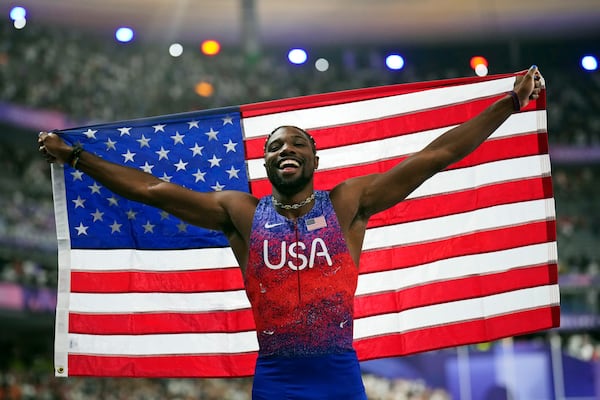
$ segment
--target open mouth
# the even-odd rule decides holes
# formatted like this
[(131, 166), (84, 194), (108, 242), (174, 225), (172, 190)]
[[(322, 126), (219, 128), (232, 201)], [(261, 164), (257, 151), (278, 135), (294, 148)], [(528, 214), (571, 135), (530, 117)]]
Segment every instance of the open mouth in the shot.
[(292, 159), (284, 159), (278, 163), (278, 167), (281, 171), (286, 172), (293, 172), (297, 170), (300, 166), (300, 162), (296, 160)]

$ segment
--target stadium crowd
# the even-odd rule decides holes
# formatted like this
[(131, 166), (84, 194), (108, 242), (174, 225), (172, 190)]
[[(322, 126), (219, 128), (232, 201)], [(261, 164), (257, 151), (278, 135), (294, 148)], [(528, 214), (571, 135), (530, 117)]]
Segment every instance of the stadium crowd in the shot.
[[(114, 400), (250, 400), (251, 378), (224, 379), (140, 379), (71, 378), (67, 380), (57, 379), (47, 374), (11, 371), (1, 375), (0, 400)], [(448, 393), (442, 389), (429, 389), (423, 382), (400, 379), (390, 380), (371, 375), (364, 375), (364, 381), (369, 399), (378, 400), (450, 400)]]
[[(72, 31), (32, 27), (17, 32), (5, 23), (0, 29), (0, 99), (3, 103), (39, 109), (60, 111), (81, 124), (110, 121), (248, 103), (280, 98), (381, 85), (465, 76), (472, 74), (467, 62), (459, 68), (451, 61), (408, 66), (400, 73), (386, 70), (371, 49), (345, 50), (332, 55), (330, 70), (321, 73), (310, 66), (292, 66), (283, 61), (284, 57), (277, 49), (266, 50), (262, 57), (252, 61), (237, 51), (225, 51), (214, 57), (204, 56), (194, 51), (187, 51), (179, 58), (169, 57), (163, 46), (144, 44), (118, 45)], [(57, 282), (55, 229), (49, 167), (36, 153), (34, 131), (26, 144), (11, 140), (11, 127), (5, 127), (8, 131), (0, 132), (0, 187), (0, 281), (34, 287), (54, 288)], [(30, 366), (19, 365), (18, 358), (1, 363), (11, 367), (0, 372), (0, 399), (247, 399), (251, 382), (247, 379), (223, 380), (109, 380), (85, 378), (58, 380)], [(582, 161), (578, 164), (552, 165), (557, 211), (558, 240), (561, 272), (597, 277), (600, 267), (600, 212), (594, 199), (600, 195), (600, 167)], [(548, 122), (551, 146), (591, 147), (600, 146), (600, 75), (573, 70), (568, 79), (562, 79), (566, 71), (548, 62), (536, 59), (548, 84)], [(415, 381), (391, 381), (368, 375), (364, 379), (370, 399), (394, 399), (447, 400), (448, 394)], [(200, 82), (207, 84), (210, 90), (199, 92), (195, 89)], [(42, 360), (43, 369), (53, 367)]]

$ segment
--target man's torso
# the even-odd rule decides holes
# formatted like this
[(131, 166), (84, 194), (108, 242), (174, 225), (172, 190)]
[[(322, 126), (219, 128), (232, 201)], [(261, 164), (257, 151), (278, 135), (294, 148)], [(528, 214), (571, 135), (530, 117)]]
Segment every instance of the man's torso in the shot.
[(255, 213), (249, 247), (249, 259), (245, 275), (246, 290), (253, 307), (261, 355), (308, 355), (333, 353), (352, 350), (353, 299), (356, 287), (358, 271), (348, 252), (345, 240), (327, 192), (317, 192), (314, 206), (307, 214), (295, 220), (289, 220), (280, 215), (272, 206), (270, 197), (261, 199)]

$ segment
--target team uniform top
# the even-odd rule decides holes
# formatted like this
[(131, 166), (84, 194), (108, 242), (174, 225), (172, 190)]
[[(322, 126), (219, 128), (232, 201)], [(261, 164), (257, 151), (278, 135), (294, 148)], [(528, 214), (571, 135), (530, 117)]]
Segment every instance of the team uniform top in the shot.
[(353, 306), (358, 274), (356, 266), (351, 258), (328, 193), (318, 190), (315, 194), (315, 203), (310, 212), (296, 220), (290, 220), (277, 213), (272, 203), (272, 196), (263, 197), (259, 202), (254, 217), (250, 242), (249, 260), (245, 280), (247, 294), (252, 305), (256, 325), (260, 356), (306, 356), (348, 352), (353, 350)]

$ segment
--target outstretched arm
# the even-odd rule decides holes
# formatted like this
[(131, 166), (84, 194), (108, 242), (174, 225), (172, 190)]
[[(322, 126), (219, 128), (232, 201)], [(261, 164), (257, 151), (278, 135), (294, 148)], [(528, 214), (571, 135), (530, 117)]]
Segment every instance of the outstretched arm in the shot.
[[(193, 191), (172, 183), (166, 182), (140, 170), (112, 163), (83, 150), (79, 155), (76, 164), (77, 168), (105, 186), (110, 190), (124, 197), (162, 209), (179, 218), (188, 222), (205, 228), (219, 230), (231, 235), (235, 231), (241, 231), (250, 230), (246, 223), (251, 220), (256, 203), (256, 199), (246, 193), (233, 191), (223, 192), (202, 193)], [(73, 148), (63, 141), (57, 134), (41, 132), (38, 139), (40, 152), (44, 155), (48, 162), (56, 162), (62, 164), (72, 162)]]
[[(494, 103), (477, 116), (443, 134), (420, 151), (412, 155), (404, 161), (385, 173), (370, 176), (362, 182), (355, 182), (361, 193), (357, 211), (360, 216), (367, 218), (376, 213), (391, 207), (404, 199), (426, 180), (449, 165), (460, 160), (473, 151), (493, 133), (515, 110), (514, 98), (509, 94)], [(531, 99), (538, 99), (541, 88), (541, 77), (537, 67), (532, 66), (525, 75), (517, 77), (514, 87), (514, 91), (518, 97), (520, 108), (525, 107)]]

